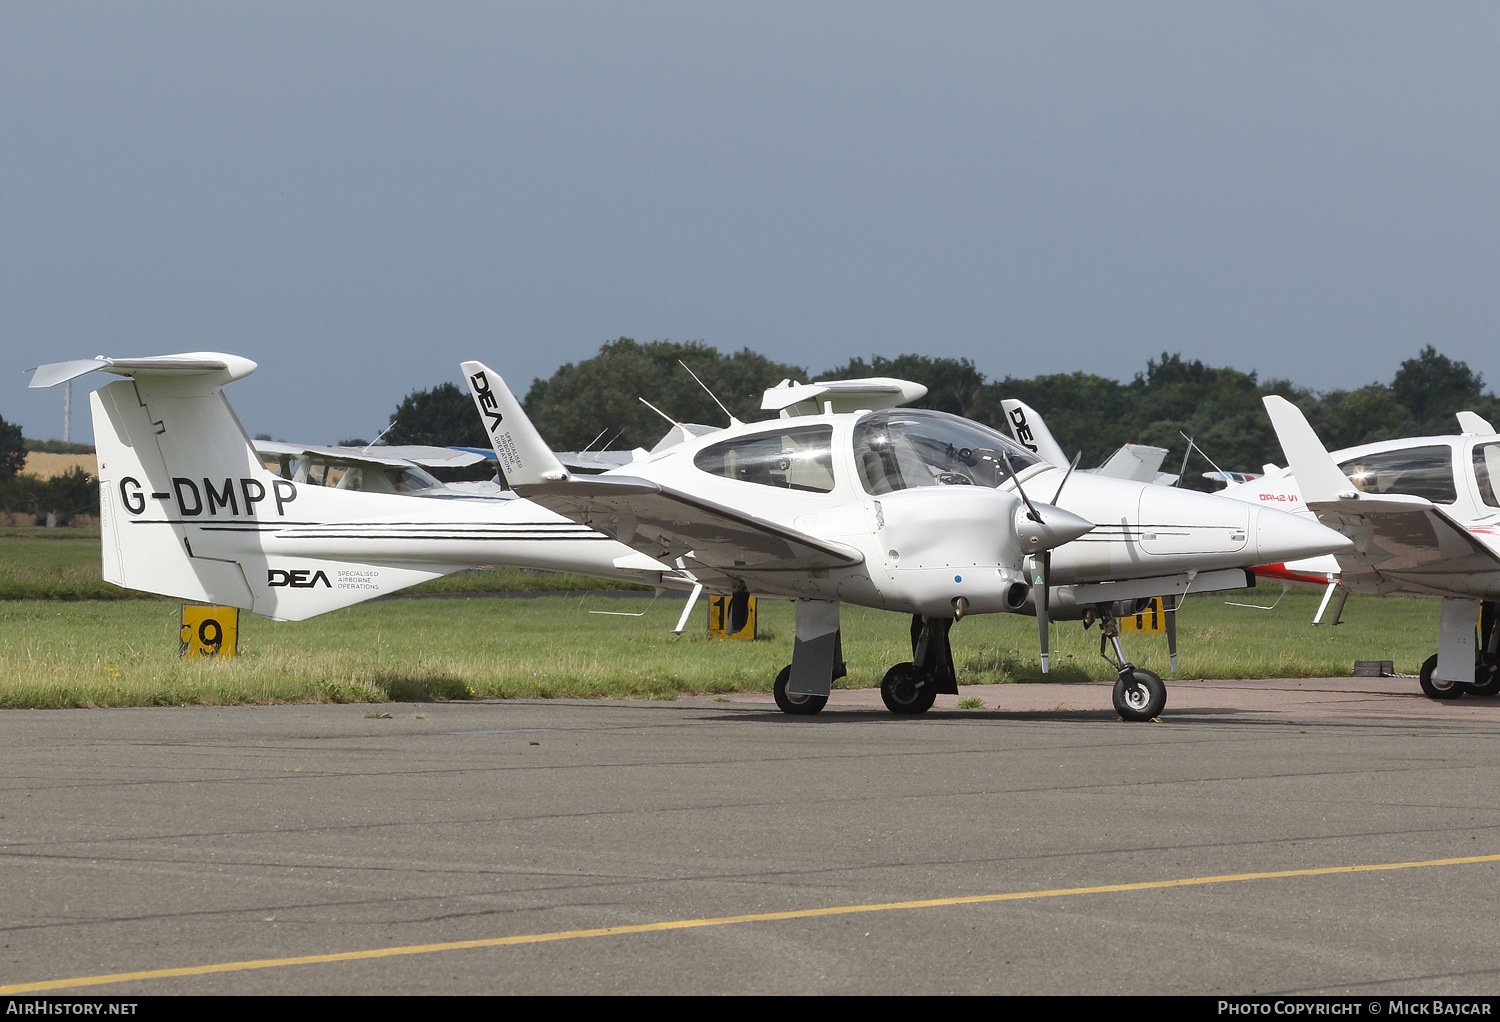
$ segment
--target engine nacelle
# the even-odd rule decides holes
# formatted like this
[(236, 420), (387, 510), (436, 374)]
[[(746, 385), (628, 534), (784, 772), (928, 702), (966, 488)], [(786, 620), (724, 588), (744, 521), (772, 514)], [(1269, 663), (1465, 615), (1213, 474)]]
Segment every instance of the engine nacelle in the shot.
[(883, 495), (874, 501), (884, 580), (881, 588), (888, 608), (944, 618), (955, 616), (957, 599), (965, 600), (963, 614), (1016, 612), (1024, 606), (1029, 589), (1022, 566), (1023, 551), (1015, 520), (1027, 510), (1015, 495), (986, 487), (943, 486), (914, 488)]

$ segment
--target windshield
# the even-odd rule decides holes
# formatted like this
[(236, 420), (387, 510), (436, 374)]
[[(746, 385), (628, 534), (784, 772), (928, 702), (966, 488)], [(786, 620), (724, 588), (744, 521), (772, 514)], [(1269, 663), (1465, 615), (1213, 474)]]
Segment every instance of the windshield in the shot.
[(951, 414), (926, 410), (894, 409), (868, 414), (857, 423), (853, 435), (854, 457), (866, 492), (880, 494), (913, 487), (944, 485), (976, 485), (994, 488), (1031, 465), (1039, 464), (1041, 459), (991, 428)]
[(1495, 480), (1500, 477), (1500, 443), (1477, 444), (1473, 450), (1473, 467), (1483, 503), (1491, 507), (1500, 507), (1500, 499), (1496, 498)]
[(1426, 498), (1434, 503), (1451, 504), (1457, 500), (1451, 449), (1448, 445), (1433, 445), (1368, 454), (1341, 464), (1340, 468), (1351, 480), (1359, 492), (1373, 494), (1407, 494)]

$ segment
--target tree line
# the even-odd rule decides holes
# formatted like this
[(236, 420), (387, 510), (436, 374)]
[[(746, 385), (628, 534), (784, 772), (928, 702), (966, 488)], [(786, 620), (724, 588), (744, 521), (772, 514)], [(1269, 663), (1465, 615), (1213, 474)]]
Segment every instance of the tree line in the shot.
[[(946, 411), (1003, 429), (1002, 398), (1020, 398), (1039, 412), (1066, 453), (1081, 452), (1084, 467), (1100, 464), (1125, 442), (1148, 444), (1169, 450), (1166, 468), (1176, 471), (1187, 448), (1184, 433), (1221, 468), (1257, 471), (1266, 463), (1282, 463), (1283, 455), (1260, 399), (1278, 393), (1301, 407), (1330, 450), (1402, 436), (1452, 434), (1458, 429), (1453, 413), (1466, 408), (1497, 422), (1500, 401), (1485, 388), (1481, 374), (1427, 346), (1400, 365), (1390, 382), (1319, 392), (1283, 379), (1260, 380), (1256, 374), (1163, 352), (1126, 382), (1084, 372), (989, 379), (969, 360), (913, 354), (854, 359), (820, 372), (776, 362), (747, 349), (727, 354), (701, 342), (640, 342), (624, 337), (604, 344), (594, 357), (560, 367), (550, 378), (534, 380), (522, 404), (545, 439), (557, 450), (653, 447), (669, 424), (637, 399), (645, 398), (672, 420), (718, 424), (727, 422), (723, 411), (678, 362), (691, 368), (735, 416), (747, 422), (766, 417), (759, 407), (763, 391), (781, 382), (888, 376), (924, 383), (929, 393), (914, 406)], [(409, 394), (396, 411), (385, 442), (487, 447), (489, 442), (465, 392), (449, 383)], [(1210, 466), (1196, 454), (1188, 466), (1189, 484), (1212, 488), (1197, 477)]]
[[(703, 342), (639, 341), (622, 338), (603, 344), (595, 357), (563, 365), (547, 379), (534, 379), (522, 404), (548, 443), (558, 450), (652, 448), (674, 420), (721, 425), (728, 420), (715, 401), (682, 367), (688, 366), (736, 418), (749, 422), (768, 415), (759, 409), (763, 391), (781, 382), (890, 376), (925, 384), (929, 393), (914, 406), (946, 411), (1003, 429), (1002, 398), (1020, 398), (1039, 412), (1066, 453), (1080, 452), (1084, 467), (1100, 464), (1124, 442), (1150, 444), (1170, 451), (1164, 467), (1176, 471), (1187, 448), (1186, 434), (1222, 468), (1255, 471), (1284, 457), (1259, 399), (1277, 393), (1300, 406), (1330, 450), (1402, 436), (1451, 434), (1458, 428), (1453, 414), (1463, 408), (1500, 422), (1500, 399), (1485, 388), (1481, 373), (1426, 346), (1399, 366), (1390, 382), (1319, 392), (1282, 379), (1260, 380), (1257, 375), (1164, 352), (1126, 382), (1083, 372), (989, 379), (969, 360), (911, 354), (854, 359), (820, 372), (776, 362), (748, 349), (726, 354)], [(27, 449), (61, 449), (59, 442), (23, 439), (20, 428), (0, 420), (0, 511), (69, 517), (98, 510), (97, 481), (80, 469), (47, 481), (22, 473)], [(408, 393), (392, 415), (383, 443), (489, 447), (489, 441), (465, 391), (451, 382)], [(1209, 466), (1194, 457), (1185, 483), (1211, 489), (1197, 474)]]
[(60, 475), (45, 479), (23, 472), (28, 452), (34, 450), (56, 453), (93, 453), (90, 446), (52, 441), (38, 441), (24, 438), (20, 427), (0, 419), (0, 512), (33, 516), (37, 524), (44, 524), (50, 518), (54, 523), (65, 525), (75, 516), (85, 514), (97, 515), (99, 510), (99, 490), (97, 478), (79, 465)]

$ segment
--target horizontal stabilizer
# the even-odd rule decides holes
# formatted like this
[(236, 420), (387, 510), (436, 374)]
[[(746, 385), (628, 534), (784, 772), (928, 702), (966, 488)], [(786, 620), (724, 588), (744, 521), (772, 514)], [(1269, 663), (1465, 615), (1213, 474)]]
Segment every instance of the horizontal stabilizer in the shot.
[(68, 361), (43, 365), (36, 368), (28, 388), (46, 388), (70, 381), (96, 371), (103, 371), (122, 376), (160, 376), (165, 377), (210, 375), (217, 374), (221, 377), (210, 382), (221, 385), (247, 376), (257, 368), (256, 363), (243, 357), (213, 352), (193, 352), (169, 355), (119, 359), (100, 356), (93, 359)]

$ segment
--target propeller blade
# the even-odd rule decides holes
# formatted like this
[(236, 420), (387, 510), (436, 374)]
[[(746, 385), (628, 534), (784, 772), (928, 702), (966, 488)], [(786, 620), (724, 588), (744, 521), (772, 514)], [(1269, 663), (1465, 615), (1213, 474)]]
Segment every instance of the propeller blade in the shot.
[(1049, 601), (1050, 551), (1045, 551), (1031, 559), (1034, 600), (1039, 633), (1041, 668), (1043, 674), (1048, 674), (1050, 666), (1050, 630)]
[(1056, 492), (1050, 502), (1053, 505), (1057, 505), (1064, 487), (1081, 459), (1081, 448), (1077, 453), (1069, 466), (1067, 471)]
[(1028, 509), (1028, 518), (1038, 524), (1042, 524), (1043, 520), (1027, 496), (1015, 471), (1008, 452), (1002, 446), (1000, 451), (1010, 477), (1015, 483), (1017, 492)]

